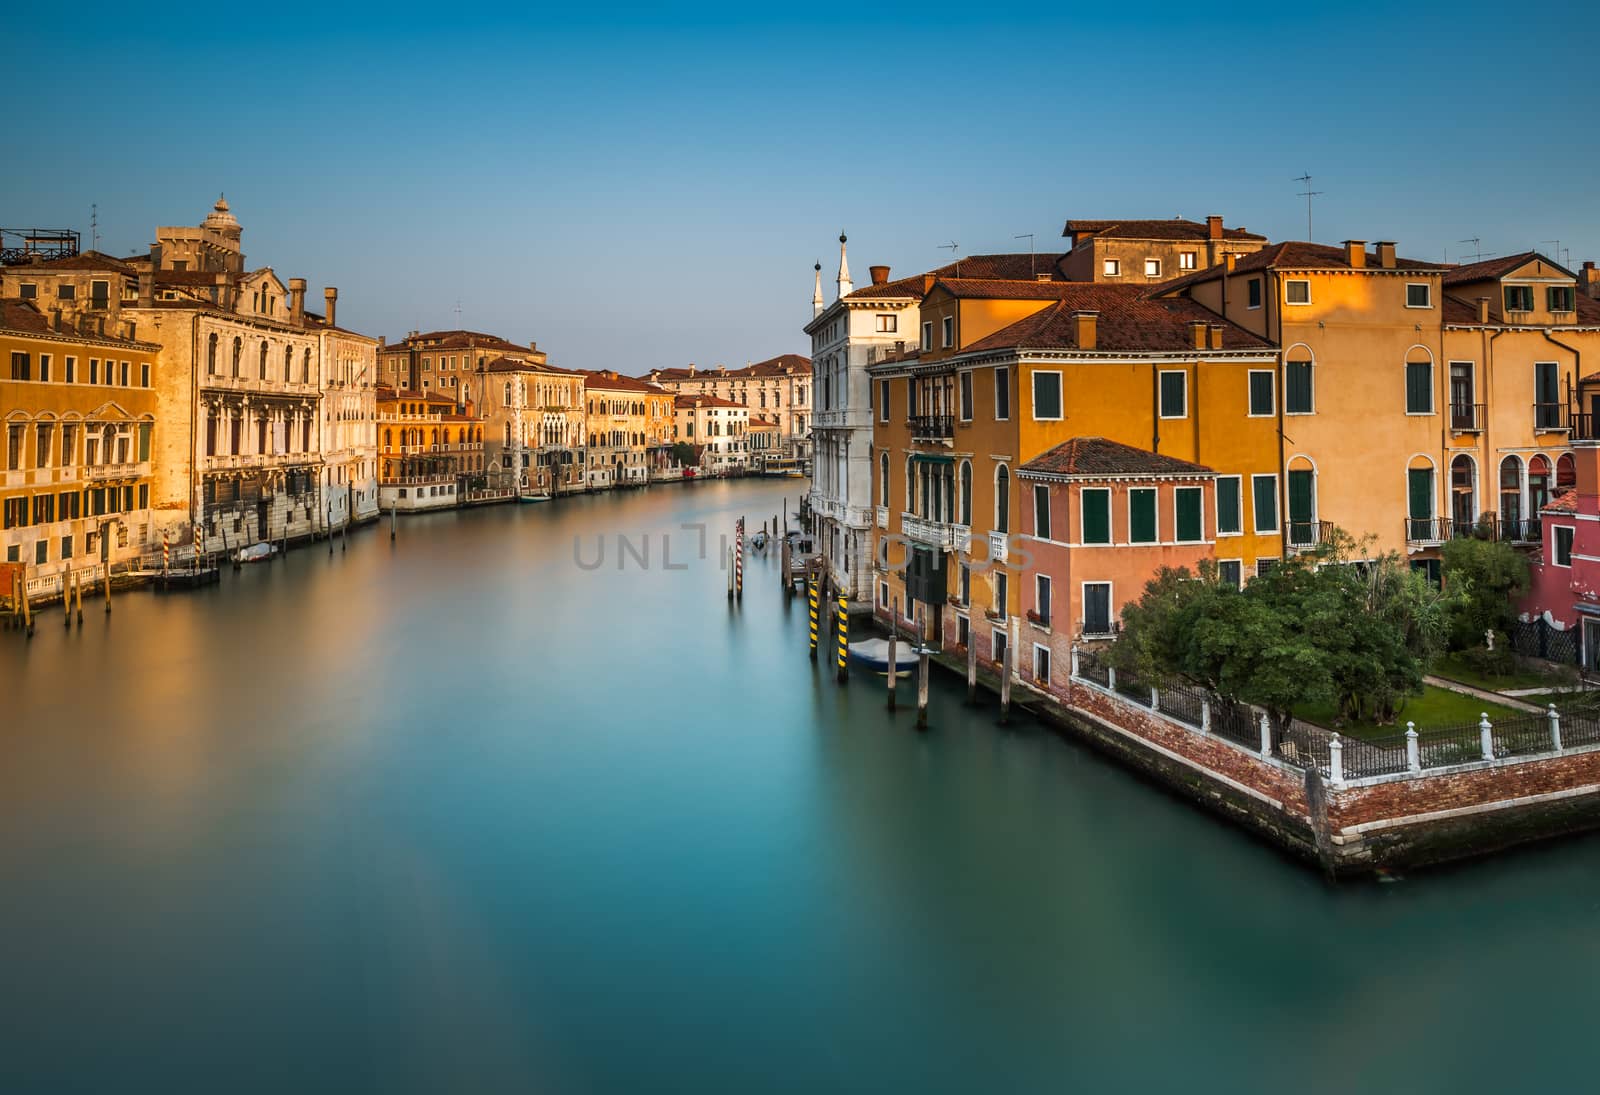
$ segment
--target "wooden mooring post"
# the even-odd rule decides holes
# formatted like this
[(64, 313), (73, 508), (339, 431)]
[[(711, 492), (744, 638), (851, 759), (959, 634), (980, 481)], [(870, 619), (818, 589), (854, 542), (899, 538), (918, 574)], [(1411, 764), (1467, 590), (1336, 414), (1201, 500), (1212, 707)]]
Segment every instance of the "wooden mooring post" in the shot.
[(967, 701), (969, 705), (977, 703), (977, 670), (978, 666), (975, 636), (969, 621), (967, 637)]
[(897, 682), (898, 598), (894, 598), (891, 603), (891, 628), (887, 650), (888, 663), (887, 682), (887, 707), (890, 712), (896, 711), (897, 696), (896, 692)]
[(841, 685), (848, 682), (848, 667), (847, 663), (849, 647), (847, 601), (847, 596), (842, 588), (838, 591), (837, 604), (837, 680)]
[(1001, 712), (1000, 721), (1002, 725), (1009, 723), (1012, 677), (1014, 661), (1014, 646), (1008, 628), (1001, 667)]
[(74, 572), (75, 606), (76, 623), (81, 627), (83, 620), (82, 593), (83, 580), (81, 572)]
[(926, 609), (919, 613), (918, 625), (918, 648), (917, 729), (922, 730), (927, 728), (927, 712), (929, 696), (930, 653), (926, 631)]

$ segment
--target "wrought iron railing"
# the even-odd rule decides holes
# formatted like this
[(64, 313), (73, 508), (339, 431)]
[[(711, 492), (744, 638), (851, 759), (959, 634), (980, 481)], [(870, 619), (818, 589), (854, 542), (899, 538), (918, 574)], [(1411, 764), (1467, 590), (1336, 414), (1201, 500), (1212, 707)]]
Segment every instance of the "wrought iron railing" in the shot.
[(1451, 402), (1450, 407), (1450, 429), (1460, 432), (1481, 432), (1485, 427), (1486, 417), (1486, 403), (1463, 403)]
[(954, 420), (952, 415), (915, 415), (910, 417), (909, 422), (913, 439), (947, 440), (954, 437)]
[(1535, 430), (1545, 432), (1566, 430), (1570, 428), (1570, 411), (1567, 405), (1562, 403), (1534, 403), (1533, 408)]

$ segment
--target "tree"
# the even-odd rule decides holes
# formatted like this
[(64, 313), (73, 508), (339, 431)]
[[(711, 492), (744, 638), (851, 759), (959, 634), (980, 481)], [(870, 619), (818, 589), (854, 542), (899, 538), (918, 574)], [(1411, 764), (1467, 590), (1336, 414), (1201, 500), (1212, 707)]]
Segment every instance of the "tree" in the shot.
[(1443, 547), (1442, 581), (1453, 597), (1448, 628), (1449, 645), (1456, 650), (1483, 644), (1485, 631), (1505, 630), (1512, 621), (1514, 600), (1529, 586), (1529, 566), (1523, 554), (1503, 542), (1469, 538), (1449, 540)]

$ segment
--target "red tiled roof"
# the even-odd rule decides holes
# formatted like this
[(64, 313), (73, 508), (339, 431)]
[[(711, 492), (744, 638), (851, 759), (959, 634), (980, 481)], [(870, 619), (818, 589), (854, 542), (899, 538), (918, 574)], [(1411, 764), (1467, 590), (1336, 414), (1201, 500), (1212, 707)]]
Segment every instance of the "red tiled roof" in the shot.
[(109, 333), (104, 335), (80, 333), (74, 324), (64, 322), (62, 330), (58, 331), (52, 329), (50, 318), (39, 310), (33, 302), (13, 299), (0, 300), (0, 329), (36, 337), (92, 341), (98, 343), (127, 347), (152, 348), (157, 344), (126, 339)]
[[(1097, 311), (1095, 353), (1128, 352), (1177, 352), (1210, 353), (1246, 350), (1272, 350), (1273, 344), (1186, 298), (1150, 298), (1141, 287), (1090, 283), (1063, 283), (1059, 301), (964, 348), (962, 354), (1015, 348), (1035, 350), (1077, 350), (1075, 311)], [(1196, 351), (1190, 324), (1197, 321), (1224, 327), (1221, 351)]]
[(112, 272), (130, 275), (134, 272), (133, 267), (126, 261), (92, 249), (72, 256), (36, 262), (26, 261), (5, 267), (8, 274), (20, 275), (31, 269), (46, 273), (55, 273), (81, 271), (90, 272)]
[(945, 265), (928, 272), (887, 282), (882, 285), (868, 285), (857, 289), (847, 296), (846, 300), (883, 299), (902, 299), (921, 300), (926, 278), (953, 278), (959, 275), (964, 280), (1036, 281), (1042, 275), (1053, 281), (1065, 280), (1059, 269), (1059, 263), (1067, 256), (1059, 253), (1036, 254), (1017, 254), (973, 255)]
[(1444, 284), (1448, 286), (1480, 281), (1497, 279), (1535, 258), (1543, 258), (1536, 252), (1531, 250), (1512, 255), (1504, 256), (1456, 266), (1448, 270), (1444, 276)]
[(528, 347), (514, 343), (496, 335), (466, 330), (451, 330), (421, 333), (387, 343), (386, 350), (390, 352), (412, 348), (429, 350), (472, 348), (502, 350), (525, 354), (536, 352)]
[(1017, 474), (1024, 478), (1054, 477), (1061, 478), (1098, 478), (1118, 476), (1169, 477), (1214, 475), (1213, 468), (1098, 437), (1076, 437), (1068, 440), (1020, 466)]
[[(485, 363), (484, 372), (538, 372), (574, 376), (582, 375), (581, 371), (554, 366), (544, 362), (521, 360), (502, 356)], [(524, 350), (523, 353), (532, 353)]]
[[(1443, 323), (1454, 326), (1494, 327), (1515, 326), (1543, 326), (1555, 331), (1571, 325), (1539, 324), (1528, 322), (1508, 324), (1502, 319), (1496, 319), (1492, 314), (1487, 323), (1480, 323), (1476, 304), (1447, 294), (1443, 297), (1441, 310)], [(1579, 291), (1575, 298), (1576, 326), (1587, 328), (1600, 327), (1600, 300), (1596, 300)]]
[(580, 370), (584, 378), (585, 387), (600, 390), (615, 390), (636, 392), (657, 395), (671, 395), (672, 393), (650, 382), (636, 378), (601, 370)]
[(1575, 488), (1567, 488), (1557, 492), (1540, 511), (1546, 513), (1577, 513), (1578, 504), (1577, 492)]
[[(1067, 220), (1062, 236), (1093, 236), (1107, 238), (1146, 240), (1204, 240), (1209, 238), (1209, 224), (1178, 218), (1167, 219), (1093, 220)], [(1239, 228), (1223, 227), (1222, 239), (1237, 240), (1265, 241), (1267, 237)]]
[(405, 400), (410, 401), (422, 401), (433, 404), (445, 404), (454, 405), (456, 401), (452, 398), (432, 391), (418, 391), (403, 389), (396, 389), (380, 385), (375, 390), (375, 398), (379, 401)]
[(651, 370), (660, 382), (691, 381), (718, 381), (734, 379), (791, 375), (810, 375), (812, 366), (810, 359), (798, 354), (784, 354), (737, 369), (729, 369), (724, 366), (701, 369), (693, 366), (686, 368), (674, 367)]
[[(1175, 292), (1196, 283), (1267, 269), (1345, 270), (1352, 269), (1344, 248), (1297, 241), (1286, 241), (1266, 247), (1259, 251), (1238, 257), (1231, 273), (1222, 262), (1157, 286), (1152, 290), (1163, 294)], [(1442, 264), (1413, 259), (1397, 257), (1393, 268), (1387, 269), (1381, 267), (1374, 252), (1367, 252), (1365, 270), (1392, 273), (1411, 271), (1441, 271), (1451, 269)]]
[(972, 279), (963, 277), (959, 279), (951, 278), (939, 278), (933, 288), (945, 288), (953, 297), (969, 299), (1033, 300), (1049, 300), (1058, 299), (1072, 290), (1087, 284), (1083, 282), (987, 279)]
[(744, 404), (714, 396), (705, 394), (676, 395), (674, 402), (675, 408), (716, 407), (746, 409)]

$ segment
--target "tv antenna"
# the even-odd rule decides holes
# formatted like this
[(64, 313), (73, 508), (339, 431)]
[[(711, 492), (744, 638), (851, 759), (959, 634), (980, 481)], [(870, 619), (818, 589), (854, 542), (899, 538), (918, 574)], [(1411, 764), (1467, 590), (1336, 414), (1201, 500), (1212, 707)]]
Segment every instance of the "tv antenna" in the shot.
[(462, 311), (460, 299), (458, 298), (454, 308), (455, 315), (458, 329), (461, 321), (461, 311)]
[(952, 255), (954, 260), (955, 272), (954, 276), (959, 279), (959, 262), (958, 251), (960, 246), (958, 242), (952, 240), (949, 244), (938, 245), (940, 249), (948, 249), (952, 251)]
[(1561, 248), (1560, 240), (1550, 240), (1548, 241), (1541, 241), (1541, 247), (1545, 244), (1549, 244), (1553, 245), (1554, 249), (1552, 253), (1557, 260), (1564, 266), (1570, 265), (1570, 261), (1561, 257), (1564, 253), (1570, 256), (1570, 249)]
[(1304, 191), (1299, 192), (1299, 196), (1305, 197), (1307, 206), (1307, 240), (1311, 242), (1313, 238), (1312, 225), (1312, 204), (1314, 197), (1322, 195), (1324, 192), (1312, 190), (1311, 185), (1313, 177), (1309, 172), (1292, 180), (1302, 183), (1305, 187)]
[(98, 250), (98, 243), (99, 237), (98, 230), (97, 203), (91, 204), (91, 249)]
[(1013, 239), (1018, 239), (1027, 238), (1030, 242), (1030, 277), (1036, 277), (1035, 258), (1034, 233), (1027, 233), (1013, 236)]
[(1473, 237), (1457, 241), (1460, 243), (1473, 245), (1474, 251), (1474, 262), (1482, 260), (1484, 254), (1481, 249), (1481, 238), (1477, 237)]

